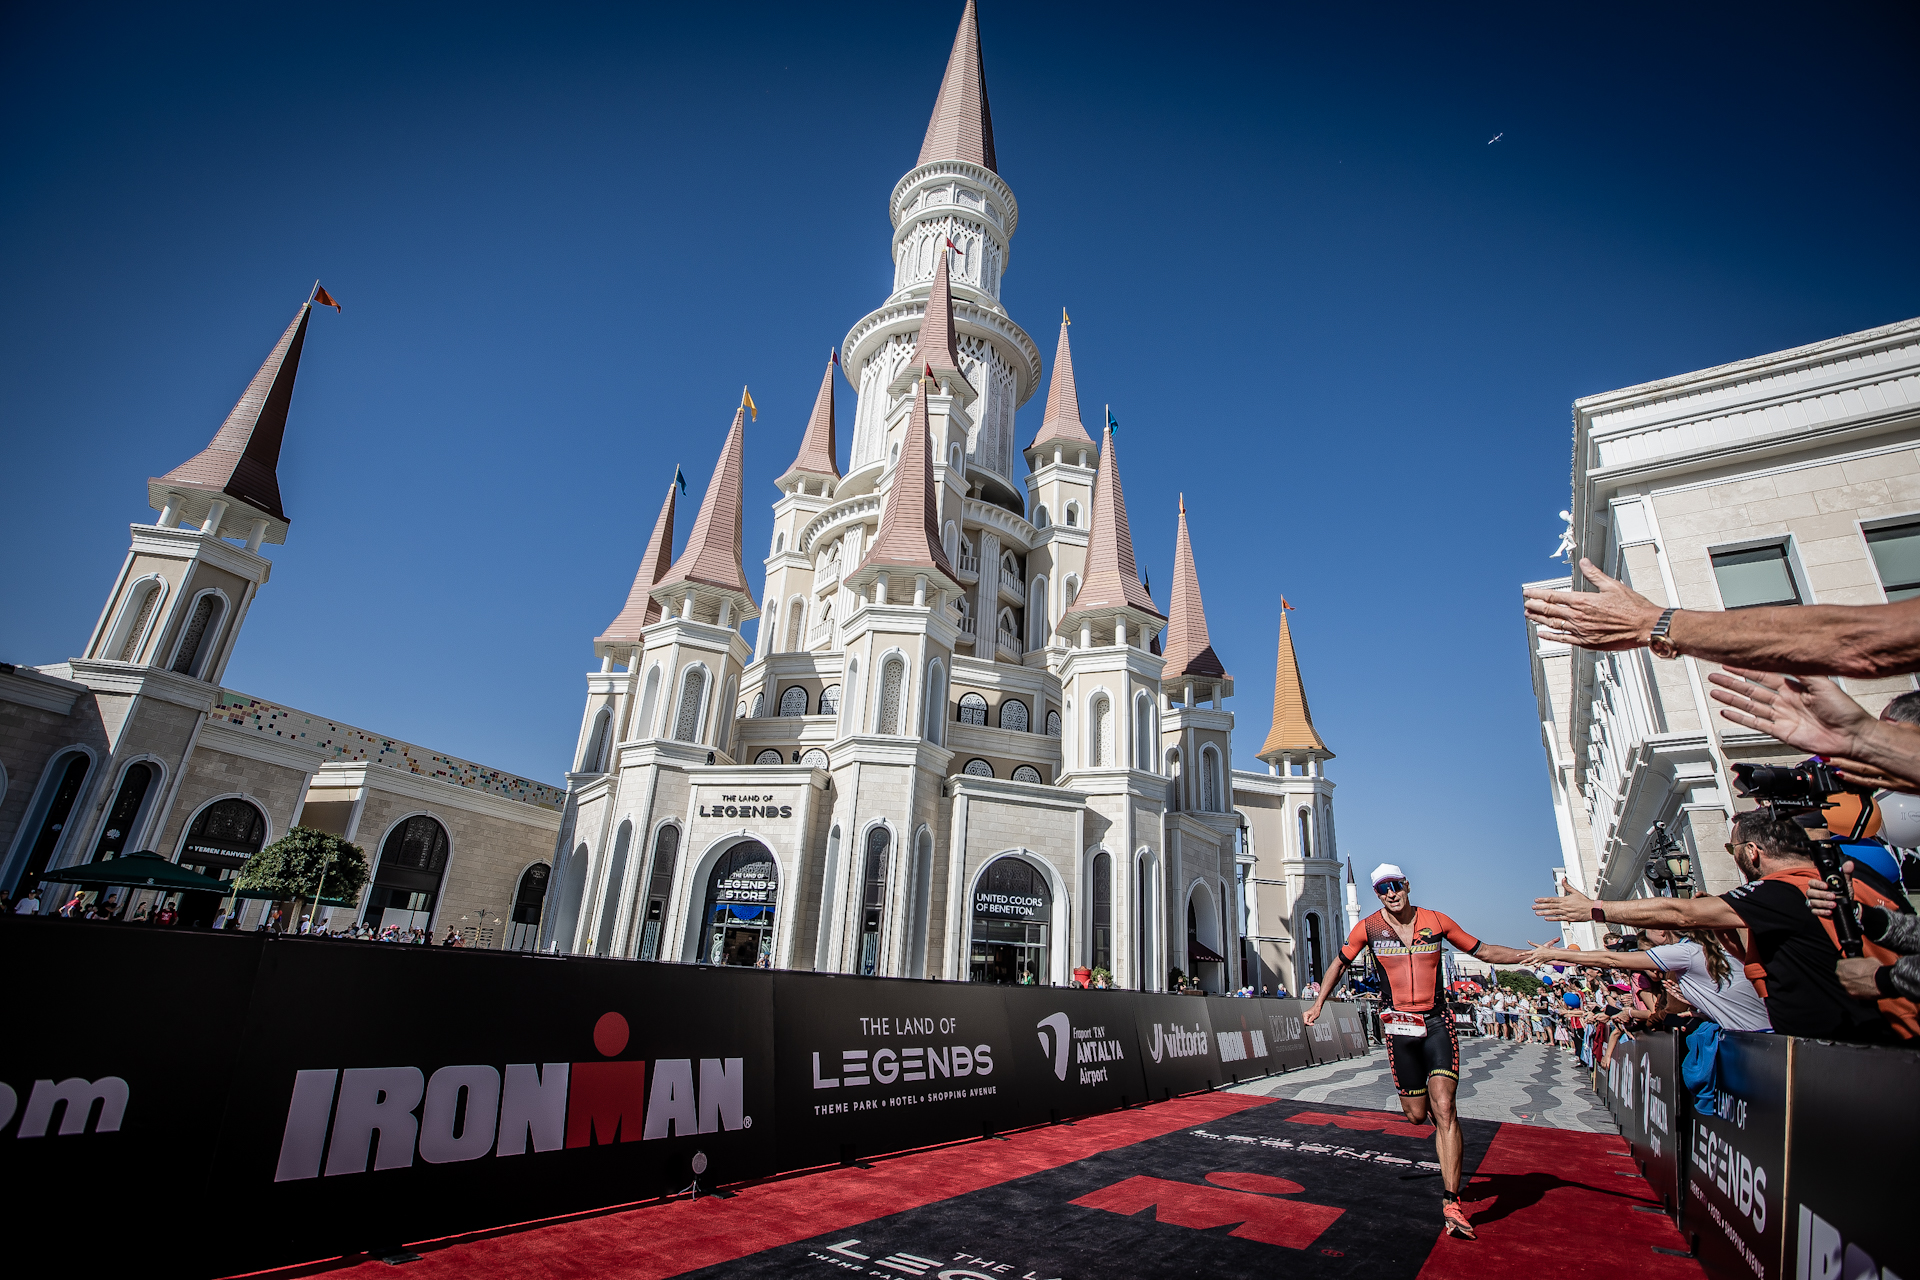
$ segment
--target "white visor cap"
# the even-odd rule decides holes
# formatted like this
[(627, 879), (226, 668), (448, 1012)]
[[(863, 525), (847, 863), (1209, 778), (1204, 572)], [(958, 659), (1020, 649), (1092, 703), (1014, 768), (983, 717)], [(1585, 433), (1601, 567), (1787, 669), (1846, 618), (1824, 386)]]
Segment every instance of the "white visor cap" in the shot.
[(1370, 884), (1376, 887), (1384, 880), (1397, 879), (1403, 880), (1408, 879), (1401, 868), (1394, 864), (1383, 863), (1376, 867), (1370, 874)]

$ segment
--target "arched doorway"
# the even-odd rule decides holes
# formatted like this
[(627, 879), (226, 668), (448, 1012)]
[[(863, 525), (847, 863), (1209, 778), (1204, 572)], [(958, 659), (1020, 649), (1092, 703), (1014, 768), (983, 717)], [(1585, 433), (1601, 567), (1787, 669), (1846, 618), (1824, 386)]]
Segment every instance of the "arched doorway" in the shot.
[(393, 926), (403, 931), (429, 930), (448, 856), (449, 842), (445, 828), (430, 815), (416, 814), (396, 825), (383, 840), (364, 918), (380, 930)]
[(1205, 990), (1216, 993), (1224, 992), (1227, 979), (1226, 960), (1219, 950), (1221, 943), (1219, 917), (1208, 889), (1205, 885), (1196, 885), (1190, 894), (1187, 906), (1187, 975)]
[(756, 840), (746, 840), (730, 848), (715, 863), (707, 883), (700, 956), (705, 963), (729, 966), (771, 966), (777, 910), (778, 870), (772, 852)]
[[(178, 861), (186, 868), (223, 880), (231, 880), (264, 843), (267, 827), (265, 817), (255, 805), (245, 799), (231, 798), (214, 802), (201, 810), (191, 823)], [(198, 927), (210, 927), (219, 910), (220, 894), (210, 891), (182, 894), (178, 908), (182, 923)]]
[(23, 827), (34, 832), (30, 840), (23, 843), (26, 856), (18, 876), (11, 876), (3, 887), (8, 894), (38, 884), (59, 848), (93, 761), (84, 751), (74, 750), (58, 756), (49, 764), (41, 790)]
[(584, 891), (589, 854), (587, 846), (583, 842), (574, 850), (565, 863), (561, 878), (561, 893), (557, 906), (552, 937), (554, 949), (561, 953), (573, 953), (578, 931), (578, 918)]
[(545, 899), (550, 879), (550, 867), (545, 862), (533, 864), (523, 872), (517, 885), (509, 924), (506, 934), (504, 950), (532, 951), (535, 947)]
[(973, 981), (1009, 985), (1040, 985), (1048, 983), (1051, 972), (1049, 943), (1052, 914), (1051, 892), (1044, 873), (1017, 855), (1003, 855), (987, 867), (976, 883), (973, 897), (969, 979)]

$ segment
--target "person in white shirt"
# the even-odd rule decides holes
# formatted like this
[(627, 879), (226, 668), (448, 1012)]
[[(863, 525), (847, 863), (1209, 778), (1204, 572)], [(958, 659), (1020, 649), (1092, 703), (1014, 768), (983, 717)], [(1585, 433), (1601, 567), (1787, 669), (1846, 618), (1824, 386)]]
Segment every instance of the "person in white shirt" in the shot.
[(1535, 962), (1572, 963), (1603, 968), (1663, 973), (1677, 980), (1685, 999), (1704, 1017), (1731, 1031), (1765, 1032), (1773, 1030), (1764, 1000), (1746, 977), (1743, 965), (1729, 956), (1711, 931), (1648, 929), (1643, 932), (1653, 945), (1649, 950), (1627, 952), (1579, 951), (1547, 947), (1534, 949)]
[(37, 915), (40, 911), (41, 903), (36, 889), (29, 889), (26, 895), (15, 907), (15, 914), (26, 915)]

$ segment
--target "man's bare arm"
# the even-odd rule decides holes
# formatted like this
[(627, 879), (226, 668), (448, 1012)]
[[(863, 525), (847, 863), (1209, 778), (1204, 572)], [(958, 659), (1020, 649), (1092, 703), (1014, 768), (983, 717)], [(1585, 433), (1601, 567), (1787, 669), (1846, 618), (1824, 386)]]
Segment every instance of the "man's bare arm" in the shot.
[(1336, 954), (1333, 962), (1322, 979), (1320, 993), (1302, 1018), (1306, 1025), (1311, 1026), (1316, 1021), (1323, 1006), (1343, 975), (1347, 966), (1343, 955)]
[[(1719, 663), (1781, 673), (1874, 677), (1920, 671), (1920, 599), (1891, 604), (1858, 606), (1766, 606), (1727, 612), (1678, 610), (1670, 621), (1667, 638), (1681, 653)], [(1633, 649), (1646, 646), (1663, 608), (1604, 573), (1584, 557), (1580, 563), (1582, 575), (1599, 589), (1583, 592), (1529, 588), (1525, 593), (1525, 615), (1540, 627), (1542, 638), (1601, 651)]]
[(1669, 929), (1722, 929), (1745, 928), (1744, 921), (1722, 898), (1708, 896), (1689, 898), (1653, 898), (1597, 902), (1571, 890), (1565, 896), (1537, 898), (1534, 904), (1535, 914), (1547, 919), (1564, 922), (1587, 922), (1595, 905), (1604, 908), (1606, 922), (1638, 927), (1653, 927)]
[(1519, 964), (1526, 963), (1527, 950), (1519, 949), (1491, 943), (1482, 942), (1480, 946), (1470, 953), (1477, 959), (1483, 960), (1491, 964)]
[(1577, 951), (1565, 948), (1539, 947), (1528, 953), (1527, 964), (1570, 964), (1609, 969), (1656, 971), (1659, 967), (1648, 953), (1638, 951), (1625, 953)]

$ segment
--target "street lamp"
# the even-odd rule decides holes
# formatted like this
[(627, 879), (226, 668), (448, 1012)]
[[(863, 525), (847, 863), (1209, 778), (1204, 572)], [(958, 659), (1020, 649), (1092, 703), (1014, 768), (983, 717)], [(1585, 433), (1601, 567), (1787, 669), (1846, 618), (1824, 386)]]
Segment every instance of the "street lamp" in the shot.
[(1653, 838), (1646, 869), (1646, 878), (1657, 893), (1664, 885), (1675, 898), (1690, 898), (1695, 891), (1690, 878), (1691, 856), (1687, 849), (1669, 833), (1663, 823), (1656, 823), (1653, 828)]

